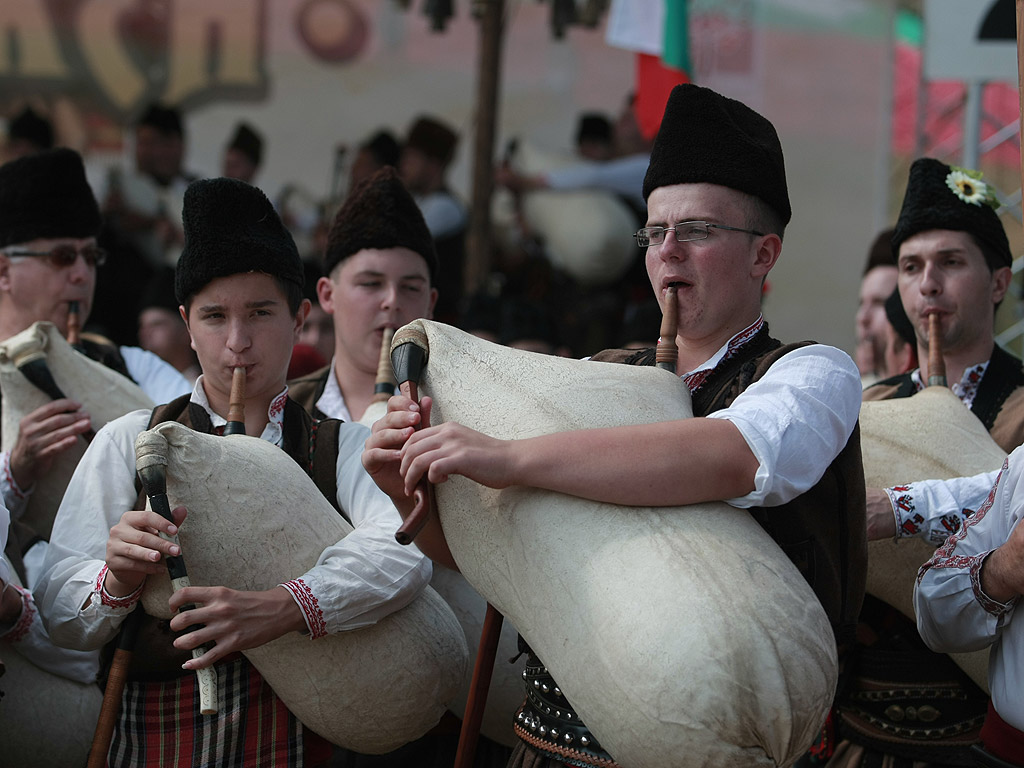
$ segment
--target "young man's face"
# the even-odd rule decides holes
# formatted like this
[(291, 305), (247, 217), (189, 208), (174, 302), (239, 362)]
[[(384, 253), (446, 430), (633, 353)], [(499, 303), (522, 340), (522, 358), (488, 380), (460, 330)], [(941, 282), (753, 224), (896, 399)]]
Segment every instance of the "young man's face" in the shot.
[(1011, 273), (1006, 267), (990, 271), (981, 250), (967, 232), (947, 230), (929, 230), (917, 234), (901, 243), (898, 262), (900, 296), (908, 316), (915, 327), (918, 339), (928, 341), (929, 315), (939, 314), (943, 335), (943, 349), (950, 352), (991, 344), (994, 331), (994, 307), (1005, 296)]
[(317, 286), (321, 307), (334, 317), (335, 353), (339, 365), (351, 365), (364, 372), (376, 372), (384, 329), (400, 327), (418, 318), (431, 318), (438, 291), (431, 287), (427, 263), (419, 254), (407, 248), (399, 247), (388, 249), (363, 249), (336, 266), (329, 277), (321, 278)]
[[(58, 266), (46, 257), (2, 255), (0, 259), (0, 290), (3, 294), (4, 313), (9, 313), (10, 323), (23, 329), (38, 321), (51, 321), (64, 336), (67, 332), (67, 320), (70, 301), (78, 301), (80, 323), (84, 324), (91, 309), (96, 278), (96, 267), (89, 265), (81, 255), (69, 266)], [(55, 239), (37, 239), (12, 247), (11, 251), (49, 252), (60, 246), (69, 246), (78, 251), (96, 246), (96, 238), (59, 238)]]
[(185, 320), (204, 375), (203, 382), (211, 404), (226, 403), (230, 393), (234, 368), (243, 365), (246, 370), (246, 398), (270, 400), (283, 390), (292, 350), (309, 309), (309, 300), (304, 300), (296, 316), (289, 309), (285, 293), (274, 278), (265, 273), (250, 272), (214, 279), (194, 295)]
[[(724, 335), (728, 338), (756, 320), (760, 309), (761, 284), (779, 254), (769, 254), (759, 246), (766, 238), (745, 233), (711, 228), (706, 239), (679, 243), (670, 231), (661, 245), (647, 247), (646, 259), (648, 275), (662, 310), (669, 284), (675, 284), (679, 320), (678, 335), (695, 343), (712, 343)], [(656, 188), (649, 196), (647, 226), (671, 227), (680, 222), (701, 221), (748, 229), (747, 196), (723, 186), (702, 183), (674, 185)]]

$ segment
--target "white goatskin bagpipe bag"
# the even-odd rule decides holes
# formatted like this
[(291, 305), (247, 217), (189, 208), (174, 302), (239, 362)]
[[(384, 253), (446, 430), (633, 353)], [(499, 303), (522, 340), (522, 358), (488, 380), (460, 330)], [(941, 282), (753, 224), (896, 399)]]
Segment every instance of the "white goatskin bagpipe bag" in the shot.
[[(69, 344), (51, 322), (37, 322), (24, 331), (0, 343), (0, 389), (3, 398), (0, 425), (0, 446), (10, 451), (17, 441), (20, 419), (50, 401), (51, 397), (30, 382), (18, 368), (17, 364), (25, 355), (41, 354), (56, 383), (64, 394), (80, 403), (91, 418), (93, 431), (97, 431), (107, 422), (137, 409), (153, 407), (154, 403), (133, 381), (80, 353)], [(21, 519), (43, 538), (48, 539), (57, 510), (71, 476), (86, 448), (85, 440), (79, 439), (76, 444), (56, 457), (46, 476), (38, 480)]]
[[(836, 647), (827, 617), (806, 580), (747, 512), (718, 502), (681, 508), (629, 508), (523, 487), (493, 490), (456, 475), (435, 487), (440, 520), (452, 554), (469, 583), (512, 622), (547, 667), (590, 731), (619, 763), (630, 768), (677, 768), (680, 764), (724, 767), (789, 765), (803, 755), (826, 719), (837, 680)], [(430, 349), (419, 393), (433, 397), (432, 423), (454, 420), (497, 438), (522, 438), (559, 431), (691, 418), (689, 391), (677, 377), (660, 369), (570, 360), (504, 348), (441, 324), (420, 320), (412, 323), (426, 334)]]
[[(545, 252), (553, 266), (565, 272), (581, 285), (589, 287), (613, 286), (642, 253), (628, 235), (637, 228), (637, 220), (632, 211), (615, 193), (606, 190), (589, 188), (570, 190), (540, 190), (524, 193), (521, 198), (521, 211), (527, 227), (543, 241)], [(517, 172), (528, 175), (540, 174), (552, 169), (591, 162), (578, 156), (543, 150), (527, 142), (519, 142), (510, 162)], [(492, 215), (498, 241), (509, 245), (517, 230), (517, 219), (510, 192), (497, 189), (492, 206)]]
[[(333, 743), (364, 754), (386, 753), (420, 737), (436, 724), (457, 693), (469, 661), (461, 627), (444, 601), (429, 586), (408, 605), (366, 628), (332, 634), (313, 640), (294, 631), (262, 646), (243, 652), (293, 713), (306, 726)], [(316, 563), (326, 545), (339, 540), (352, 529), (296, 462), (278, 447), (258, 438), (242, 436), (222, 437), (202, 434), (170, 421), (139, 434), (136, 448), (150, 441), (150, 449), (165, 450), (167, 495), (172, 509), (183, 504), (190, 513), (177, 534), (192, 585), (220, 585), (240, 590), (265, 590), (303, 574)], [(142, 599), (146, 612), (158, 618), (171, 618), (167, 603), (172, 590), (166, 572), (148, 578)]]

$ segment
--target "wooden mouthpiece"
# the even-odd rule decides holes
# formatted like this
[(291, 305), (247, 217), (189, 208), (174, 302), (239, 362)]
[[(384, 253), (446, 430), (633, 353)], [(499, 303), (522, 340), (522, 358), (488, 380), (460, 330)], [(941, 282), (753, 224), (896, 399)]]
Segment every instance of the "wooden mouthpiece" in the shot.
[(932, 313), (929, 317), (928, 352), (928, 386), (947, 386), (946, 370), (943, 356), (941, 318), (938, 314)]
[(229, 406), (226, 425), (222, 435), (245, 435), (245, 421), (244, 410), (246, 375), (245, 367), (235, 367), (233, 372), (231, 392), (229, 398)]
[(385, 402), (394, 394), (395, 380), (391, 358), (391, 344), (396, 330), (390, 328), (385, 328), (383, 333), (374, 392), (372, 402)]
[(664, 309), (658, 345), (656, 351), (656, 366), (669, 371), (675, 374), (678, 355), (678, 350), (676, 342), (676, 337), (678, 325), (678, 309), (676, 301), (676, 290), (675, 286), (669, 286), (665, 292)]
[(80, 345), (80, 333), (81, 329), (80, 310), (80, 305), (78, 301), (70, 301), (67, 319), (67, 340), (70, 345), (75, 346)]

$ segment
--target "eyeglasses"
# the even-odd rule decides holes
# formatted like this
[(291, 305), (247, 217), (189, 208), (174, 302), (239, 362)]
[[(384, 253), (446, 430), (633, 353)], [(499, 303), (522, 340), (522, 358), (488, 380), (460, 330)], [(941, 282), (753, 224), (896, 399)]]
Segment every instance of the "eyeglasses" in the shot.
[(672, 231), (677, 242), (686, 242), (706, 239), (709, 235), (709, 230), (713, 228), (723, 230), (747, 233), (762, 237), (764, 233), (753, 230), (733, 227), (701, 221), (687, 221), (678, 223), (671, 227), (646, 227), (639, 230), (633, 235), (637, 242), (638, 246), (643, 248), (660, 245), (664, 242), (667, 232)]
[(59, 245), (48, 251), (4, 250), (5, 254), (11, 257), (38, 257), (46, 259), (51, 266), (58, 269), (70, 267), (75, 263), (80, 254), (88, 266), (93, 267), (101, 266), (106, 262), (107, 253), (104, 249), (94, 246), (87, 246), (79, 251), (71, 245)]

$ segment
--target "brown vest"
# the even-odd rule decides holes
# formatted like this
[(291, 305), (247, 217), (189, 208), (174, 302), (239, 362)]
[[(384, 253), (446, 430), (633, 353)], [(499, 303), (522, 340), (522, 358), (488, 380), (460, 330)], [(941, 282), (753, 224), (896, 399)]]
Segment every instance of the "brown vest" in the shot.
[[(756, 507), (748, 510), (798, 568), (819, 599), (831, 623), (838, 645), (843, 646), (852, 641), (865, 590), (867, 556), (865, 490), (858, 425), (837, 458), (831, 463), (818, 483), (799, 497), (777, 507)], [(765, 374), (773, 364), (785, 354), (812, 342), (784, 346), (769, 336), (765, 326), (732, 357), (719, 364), (692, 397), (694, 416), (703, 416), (728, 407), (739, 394)], [(654, 365), (654, 349), (644, 350), (609, 350), (594, 356), (592, 360), (640, 365)]]
[(308, 413), (318, 419), (326, 419), (326, 415), (316, 408), (316, 403), (322, 395), (331, 372), (331, 365), (325, 367), (301, 377), (288, 382), (288, 398), (296, 402)]
[[(341, 422), (331, 419), (318, 421), (312, 418), (296, 403), (288, 399), (285, 404), (283, 423), (283, 450), (299, 464), (335, 508), (342, 514), (337, 501), (337, 478), (338, 430)], [(143, 681), (169, 680), (187, 674), (180, 666), (191, 657), (191, 652), (178, 650), (171, 645), (176, 635), (169, 627), (169, 620), (158, 619), (144, 613), (140, 604), (135, 610), (142, 615), (138, 625), (129, 679)], [(153, 410), (148, 428), (164, 422), (175, 421), (204, 434), (213, 434), (213, 428), (209, 415), (202, 407), (190, 402), (191, 395), (184, 395)], [(137, 479), (139, 494), (136, 509), (145, 509), (146, 497)], [(104, 648), (104, 663), (113, 654), (115, 642), (111, 642)], [(107, 675), (104, 667), (101, 678)]]

